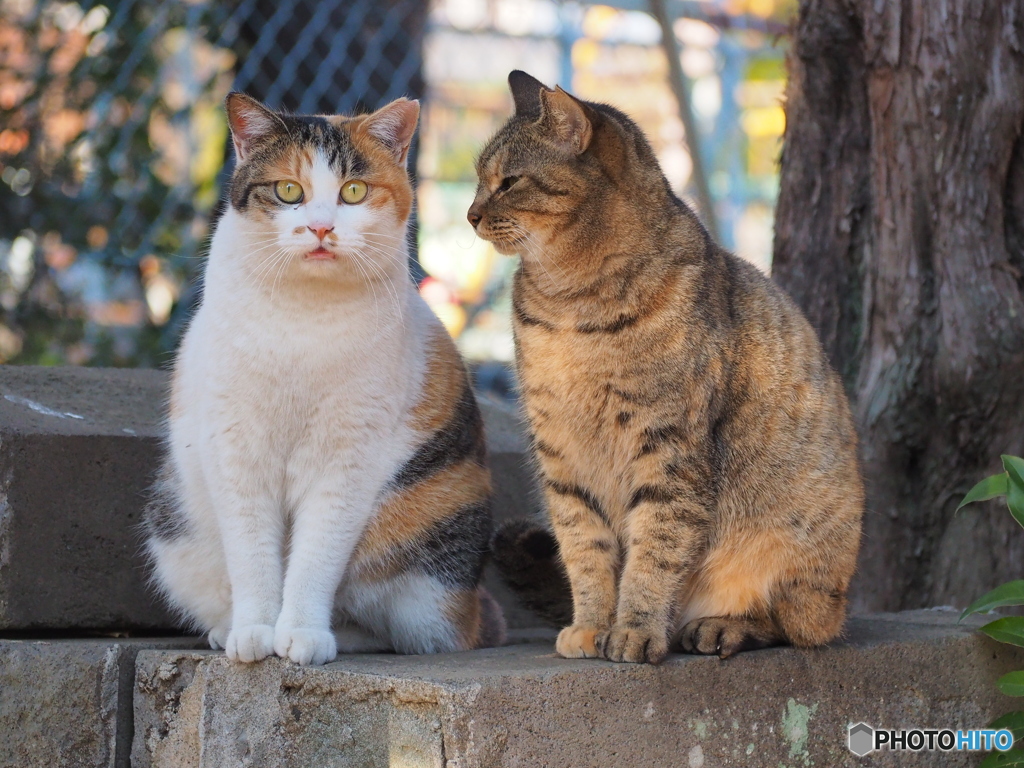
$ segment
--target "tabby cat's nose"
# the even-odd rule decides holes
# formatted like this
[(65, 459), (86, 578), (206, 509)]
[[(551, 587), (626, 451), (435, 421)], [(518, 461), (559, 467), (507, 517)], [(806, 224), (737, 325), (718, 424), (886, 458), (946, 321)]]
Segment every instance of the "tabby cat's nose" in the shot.
[(468, 212), (467, 217), (471, 225), (476, 228), (482, 219), (482, 217), (478, 210), (475, 206), (470, 208)]

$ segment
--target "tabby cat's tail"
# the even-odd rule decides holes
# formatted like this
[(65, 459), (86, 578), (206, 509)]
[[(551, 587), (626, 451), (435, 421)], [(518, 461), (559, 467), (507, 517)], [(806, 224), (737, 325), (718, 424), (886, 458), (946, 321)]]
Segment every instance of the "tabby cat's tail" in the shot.
[(493, 535), (491, 545), (493, 561), (507, 584), (518, 597), (523, 606), (533, 611), (546, 621), (560, 628), (571, 625), (573, 617), (573, 608), (570, 584), (559, 554), (557, 543), (552, 533), (540, 524), (523, 518), (504, 523)]
[(480, 600), (481, 616), (480, 626), (476, 648), (483, 648), (497, 647), (505, 644), (507, 637), (507, 625), (501, 607), (489, 592), (482, 587), (478, 587), (478, 592)]

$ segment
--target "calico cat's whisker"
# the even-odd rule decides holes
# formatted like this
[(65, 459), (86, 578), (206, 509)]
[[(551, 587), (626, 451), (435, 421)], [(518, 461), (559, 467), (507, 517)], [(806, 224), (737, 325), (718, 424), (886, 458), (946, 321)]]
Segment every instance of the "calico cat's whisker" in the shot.
[(248, 251), (249, 255), (254, 255), (267, 248), (267, 247), (282, 243), (283, 241), (281, 237), (277, 236), (277, 237), (270, 238), (249, 243), (251, 247)]
[(277, 269), (271, 289), (270, 301), (273, 302), (278, 283), (283, 274), (292, 254), (291, 249), (286, 248), (279, 260), (279, 265)]
[(387, 250), (375, 245), (368, 243), (364, 243), (364, 247), (369, 249), (376, 254), (390, 260), (396, 264), (404, 264), (407, 258), (406, 254)]
[(378, 337), (380, 325), (380, 313), (379, 300), (373, 280), (371, 280), (366, 270), (361, 263), (362, 259), (357, 252), (356, 257), (352, 262), (354, 266), (358, 269), (365, 284), (369, 284), (373, 298), (374, 310), (374, 337)]
[[(395, 299), (397, 305), (401, 312), (401, 303), (398, 297), (398, 289), (394, 284), (391, 276), (388, 271), (384, 269), (379, 265), (375, 264), (373, 259), (367, 259), (369, 265), (388, 283), (389, 289), (393, 292)], [(396, 266), (400, 265), (404, 266), (404, 259), (400, 256), (395, 254), (391, 254), (365, 242), (363, 246), (376, 254), (391, 258), (394, 260)], [(404, 325), (404, 317), (400, 317), (400, 322)]]
[(375, 264), (372, 259), (360, 252), (359, 256), (364, 262), (369, 269), (373, 270), (374, 274), (378, 275), (381, 279), (395, 303), (399, 313), (399, 322), (404, 331), (405, 326), (401, 303), (397, 287), (395, 287), (388, 274), (380, 266)]
[(282, 243), (281, 238), (275, 238), (253, 245), (257, 246), (249, 250), (249, 255), (255, 255), (268, 248)]
[(257, 263), (255, 269), (250, 270), (250, 276), (255, 279), (259, 278), (267, 267), (267, 265), (274, 263), (274, 262), (278, 255), (284, 248), (279, 246), (276, 250), (262, 257)]
[(267, 280), (273, 272), (287, 262), (291, 252), (289, 246), (280, 246), (277, 250), (262, 259), (258, 273), (259, 279), (258, 288), (262, 290)]
[(277, 268), (283, 263), (287, 261), (287, 251), (283, 248), (274, 254), (274, 258), (270, 260), (266, 268), (260, 274), (257, 289), (262, 292), (265, 288), (268, 280)]
[(404, 242), (408, 244), (412, 235), (409, 234), (403, 235), (393, 235), (377, 232), (363, 232), (364, 237), (381, 237)]
[(366, 248), (381, 257), (396, 264), (403, 263), (407, 257), (405, 255), (368, 242), (364, 241), (362, 247)]
[(279, 247), (278, 249), (262, 259), (252, 276), (257, 282), (259, 289), (262, 289), (265, 280), (282, 259), (286, 259), (287, 255), (287, 247)]
[[(276, 247), (284, 247), (279, 239), (276, 241), (272, 242), (253, 250), (249, 252), (250, 257), (254, 257), (263, 252)], [(260, 262), (261, 264), (267, 258), (271, 258), (263, 256)]]

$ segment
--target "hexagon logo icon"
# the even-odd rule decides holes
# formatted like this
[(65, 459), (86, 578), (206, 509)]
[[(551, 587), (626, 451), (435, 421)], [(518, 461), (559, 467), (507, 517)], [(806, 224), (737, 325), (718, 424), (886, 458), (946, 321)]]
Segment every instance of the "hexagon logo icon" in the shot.
[(858, 756), (864, 756), (873, 751), (873, 739), (874, 729), (870, 726), (862, 722), (854, 724), (851, 724), (848, 729), (848, 747), (851, 752)]

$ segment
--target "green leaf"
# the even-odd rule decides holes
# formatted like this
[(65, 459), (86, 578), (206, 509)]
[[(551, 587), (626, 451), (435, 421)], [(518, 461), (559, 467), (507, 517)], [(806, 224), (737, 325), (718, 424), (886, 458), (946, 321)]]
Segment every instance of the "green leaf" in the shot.
[[(1000, 642), (1024, 647), (1024, 617), (1011, 616), (1002, 618), (979, 627), (980, 631)], [(1024, 672), (1021, 672), (1022, 680), (1024, 682)]]
[(1016, 580), (1002, 585), (990, 591), (970, 604), (960, 617), (960, 621), (969, 616), (976, 613), (985, 613), (999, 607), (1024, 605), (1024, 580)]
[(1002, 455), (1001, 457), (1004, 468), (1008, 474), (1011, 481), (1015, 482), (1018, 486), (1024, 489), (1024, 459), (1015, 456), (1007, 455)]
[(1015, 743), (1024, 738), (1024, 711), (1017, 711), (1008, 713), (994, 720), (988, 727), (995, 730), (1008, 729), (1013, 733)]
[(966, 505), (974, 502), (991, 499), (999, 496), (1006, 495), (1009, 483), (1007, 473), (1005, 472), (1000, 474), (991, 476), (981, 481), (972, 488), (964, 498), (957, 508), (957, 511)]
[(1016, 749), (1005, 752), (992, 752), (980, 763), (979, 768), (1024, 768), (1024, 750), (1014, 750)]
[(1019, 697), (1024, 696), (1024, 671), (1013, 671), (1004, 675), (997, 680), (997, 685), (1004, 694), (1011, 696)]
[(1011, 514), (1020, 525), (1024, 528), (1024, 487), (1018, 486), (1015, 481), (1010, 481), (1006, 498), (1006, 502)]

